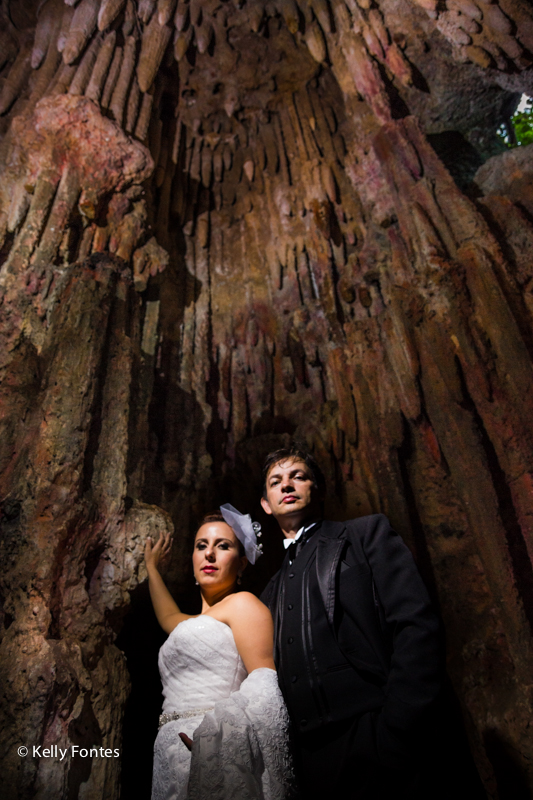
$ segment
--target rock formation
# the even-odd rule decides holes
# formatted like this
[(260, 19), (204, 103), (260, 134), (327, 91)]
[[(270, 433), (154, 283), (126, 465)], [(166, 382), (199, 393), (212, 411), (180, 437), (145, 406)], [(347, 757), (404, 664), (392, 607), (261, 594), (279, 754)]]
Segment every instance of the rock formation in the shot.
[(328, 475), (328, 513), (340, 519), (383, 510), (407, 539), (441, 610), (447, 633), (449, 675), (462, 709), (470, 746), (488, 797), (508, 798), (511, 785), (533, 788), (532, 704), (533, 548), (533, 211), (531, 147), (505, 152), (496, 135), (524, 92), (533, 95), (533, 11), (524, 0), (2, 0), (0, 29), (1, 477), (2, 524), (0, 590), (4, 603), (0, 650), (2, 779), (7, 798), (119, 798), (121, 759), (20, 758), (19, 745), (119, 747), (129, 680), (125, 658), (115, 643), (131, 598), (143, 580), (142, 551), (145, 533), (176, 528), (171, 582), (178, 593), (186, 590), (191, 527), (197, 515), (224, 499), (255, 512), (259, 462), (266, 452), (294, 435), (314, 451)]

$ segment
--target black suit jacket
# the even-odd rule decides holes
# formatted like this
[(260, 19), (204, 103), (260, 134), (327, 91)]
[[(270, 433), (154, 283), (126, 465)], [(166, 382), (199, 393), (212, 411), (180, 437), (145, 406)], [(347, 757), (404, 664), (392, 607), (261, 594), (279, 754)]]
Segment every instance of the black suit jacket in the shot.
[[(316, 553), (316, 573), (325, 615), (343, 654), (367, 683), (369, 693), (375, 690), (376, 681), (383, 687), (382, 723), (388, 728), (407, 734), (413, 731), (438, 694), (441, 682), (441, 657), (438, 632), (439, 624), (411, 554), (399, 536), (393, 531), (385, 515), (372, 515), (343, 523), (324, 521), (313, 535), (318, 537)], [(278, 607), (283, 574), (283, 567), (270, 581), (260, 599), (271, 609), (276, 624), (283, 609)], [(343, 698), (332, 698), (332, 707), (341, 707)], [(354, 717), (360, 712), (355, 701), (353, 709)], [(316, 645), (317, 652), (322, 645), (319, 640)]]

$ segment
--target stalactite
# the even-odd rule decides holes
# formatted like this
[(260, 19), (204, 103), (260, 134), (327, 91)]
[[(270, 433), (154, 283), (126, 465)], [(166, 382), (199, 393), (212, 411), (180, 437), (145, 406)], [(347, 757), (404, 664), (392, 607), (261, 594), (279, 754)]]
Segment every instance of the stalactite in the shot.
[(212, 171), (213, 165), (212, 152), (210, 147), (204, 146), (201, 153), (201, 179), (204, 186), (209, 188), (211, 184)]
[(31, 70), (31, 46), (27, 44), (20, 49), (20, 50), (3, 84), (0, 94), (0, 115), (5, 113), (19, 96), (21, 90), (24, 85)]
[(130, 36), (137, 28), (137, 23), (136, 8), (134, 4), (134, 0), (126, 0), (126, 4), (124, 14), (124, 19), (122, 27), (122, 32), (125, 37)]
[(31, 81), (31, 90), (28, 99), (26, 109), (29, 110), (47, 94), (55, 82), (58, 72), (62, 65), (61, 57), (53, 43), (48, 49), (43, 62), (39, 68), (35, 72)]
[(222, 153), (220, 147), (213, 153), (213, 167), (214, 177), (217, 182), (221, 182), (223, 178), (224, 170), (224, 163)]
[(67, 167), (61, 176), (46, 227), (31, 261), (35, 268), (44, 268), (55, 261), (64, 232), (68, 228), (69, 218), (76, 205), (80, 190), (79, 178), (75, 171), (71, 170)]
[(58, 52), (63, 53), (69, 34), (74, 13), (74, 9), (68, 5), (63, 7), (63, 11), (60, 30), (57, 41), (57, 46)]
[(159, 245), (153, 236), (144, 246), (136, 251), (134, 255), (133, 263), (135, 287), (137, 291), (144, 291), (147, 285), (150, 276), (153, 276), (162, 271), (168, 266), (169, 257), (167, 252)]
[(180, 61), (186, 53), (192, 38), (192, 26), (184, 32), (178, 32), (175, 38), (174, 43), (174, 53), (176, 61)]
[(125, 5), (126, 0), (101, 0), (97, 20), (99, 30), (104, 31), (115, 19)]
[(150, 23), (143, 33), (141, 51), (137, 68), (137, 77), (142, 92), (147, 92), (151, 85), (159, 67), (170, 38), (171, 30), (169, 26), (164, 25), (160, 25), (157, 15), (153, 15)]
[(134, 74), (130, 89), (126, 111), (125, 124), (125, 130), (129, 133), (133, 133), (138, 117), (139, 105), (141, 94), (136, 76)]
[(93, 71), (101, 45), (101, 38), (99, 36), (94, 38), (89, 47), (85, 52), (83, 57), (77, 69), (69, 88), (69, 93), (75, 95), (80, 95), (84, 93)]
[(144, 142), (147, 136), (153, 101), (153, 96), (148, 93), (143, 93), (142, 98), (141, 107), (135, 129), (135, 137)]
[(306, 27), (305, 39), (308, 49), (315, 60), (319, 63), (321, 63), (325, 61), (327, 57), (327, 51), (325, 39), (322, 30), (318, 24), (314, 24)]
[(201, 26), (195, 28), (195, 35), (198, 51), (201, 55), (206, 52), (212, 40), (214, 33), (212, 26), (208, 21), (204, 21)]
[(82, 0), (76, 8), (69, 27), (69, 32), (62, 51), (65, 64), (72, 64), (81, 53), (88, 41), (96, 26), (99, 4), (99, 0)]
[(108, 108), (114, 91), (117, 80), (120, 74), (123, 57), (123, 47), (115, 47), (111, 64), (105, 82), (102, 94), (101, 104), (103, 108)]
[(256, 33), (258, 32), (261, 26), (264, 16), (264, 10), (261, 3), (257, 2), (256, 3), (248, 7), (248, 13), (250, 25), (251, 30)]
[(66, 65), (62, 63), (57, 73), (56, 78), (53, 82), (49, 93), (50, 95), (57, 94), (63, 94), (68, 90), (71, 83), (77, 70), (76, 65)]
[(58, 179), (45, 171), (37, 179), (32, 195), (27, 216), (25, 220), (24, 225), (18, 235), (5, 266), (6, 270), (10, 273), (16, 274), (22, 271), (26, 263), (31, 257), (42, 232), (55, 195)]
[(139, 0), (138, 7), (138, 11), (139, 17), (143, 23), (147, 24), (150, 20), (154, 11), (157, 1), (158, 0)]
[(279, 0), (277, 4), (289, 30), (292, 34), (296, 34), (299, 28), (299, 17), (298, 6), (295, 0)]
[(131, 84), (136, 62), (136, 47), (137, 45), (135, 37), (129, 36), (124, 47), (123, 56), (117, 81), (109, 104), (109, 108), (118, 124), (122, 125), (127, 94)]
[[(147, 216), (145, 203), (141, 201), (134, 204), (131, 212), (119, 219), (118, 224), (114, 225), (109, 238), (108, 250), (129, 264), (143, 235), (146, 224)], [(159, 244), (157, 248), (152, 245), (154, 275), (168, 264), (168, 255)]]
[(183, 0), (178, 0), (176, 11), (174, 19), (174, 24), (177, 31), (180, 32), (186, 27), (189, 17), (189, 5)]
[(174, 13), (176, 5), (176, 0), (158, 0), (158, 4), (157, 8), (159, 24), (162, 26), (167, 24), (171, 19)]
[(58, 21), (60, 18), (58, 11), (62, 8), (62, 4), (61, 0), (55, 0), (55, 2), (47, 2), (41, 7), (35, 33), (31, 59), (31, 65), (33, 69), (37, 69), (41, 64), (45, 56), (50, 45), (55, 42), (55, 37), (57, 30)]
[[(7, 231), (14, 232), (18, 230), (29, 208), (31, 195), (28, 190), (30, 187), (21, 181), (14, 186), (6, 218), (7, 222)], [(33, 193), (34, 188), (32, 185), (31, 189)]]
[(99, 50), (97, 57), (89, 82), (85, 91), (85, 95), (96, 102), (98, 102), (102, 93), (104, 86), (104, 81), (106, 80), (114, 53), (116, 41), (116, 31), (111, 31), (104, 39), (102, 46)]

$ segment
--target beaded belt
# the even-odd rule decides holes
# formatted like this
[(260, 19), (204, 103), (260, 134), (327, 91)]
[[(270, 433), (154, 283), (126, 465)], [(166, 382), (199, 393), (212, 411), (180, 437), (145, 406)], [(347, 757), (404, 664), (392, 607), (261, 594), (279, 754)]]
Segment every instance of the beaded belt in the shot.
[(203, 715), (208, 712), (213, 710), (214, 707), (206, 707), (208, 708), (195, 709), (187, 710), (189, 711), (180, 712), (162, 713), (159, 718), (159, 729), (168, 722), (180, 719), (190, 718)]

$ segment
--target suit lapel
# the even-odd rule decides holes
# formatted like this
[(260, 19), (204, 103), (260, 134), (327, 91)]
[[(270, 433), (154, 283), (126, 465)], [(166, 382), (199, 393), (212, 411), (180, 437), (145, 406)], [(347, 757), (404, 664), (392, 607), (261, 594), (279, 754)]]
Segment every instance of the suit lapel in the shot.
[(274, 627), (274, 658), (276, 665), (279, 663), (279, 638), (282, 612), (284, 595), (284, 580), (289, 564), (287, 554), (281, 567), (274, 579), (274, 586), (269, 601), (269, 607), (273, 617)]
[(335, 578), (340, 557), (346, 541), (342, 535), (345, 529), (344, 523), (340, 522), (323, 521), (317, 542), (316, 561), (317, 579), (329, 623), (333, 625), (335, 598)]

